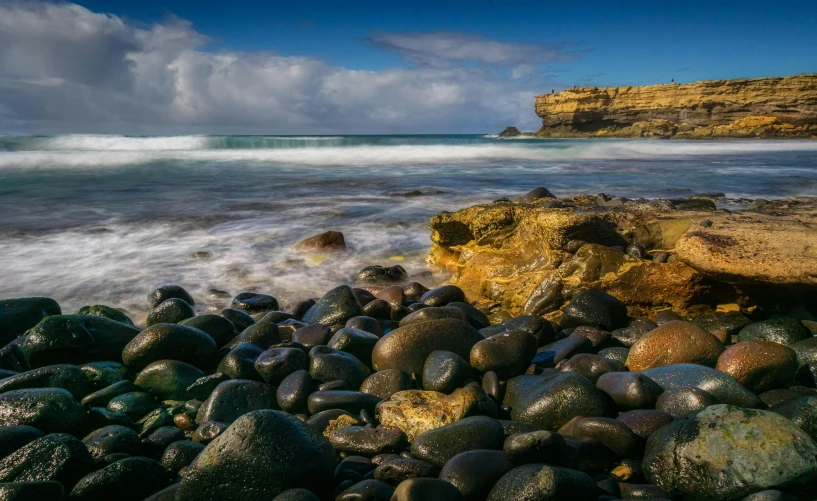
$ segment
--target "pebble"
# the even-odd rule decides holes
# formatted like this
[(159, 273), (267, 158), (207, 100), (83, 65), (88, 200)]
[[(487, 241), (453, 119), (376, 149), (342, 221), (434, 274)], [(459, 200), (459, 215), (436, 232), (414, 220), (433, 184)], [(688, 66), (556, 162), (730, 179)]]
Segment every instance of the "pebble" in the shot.
[(496, 482), (500, 478), (514, 467), (503, 451), (499, 450), (470, 450), (456, 455), (447, 461), (440, 471), (439, 478), (448, 482), (457, 488), (465, 501), (477, 501), (485, 499)]
[(716, 369), (730, 375), (752, 392), (758, 393), (785, 386), (791, 382), (795, 375), (798, 368), (797, 353), (792, 349), (779, 343), (763, 340), (753, 340), (740, 342), (728, 347), (720, 356), (716, 365)]
[(632, 371), (641, 371), (652, 368), (675, 364), (690, 363), (714, 367), (717, 363), (718, 357), (724, 350), (722, 343), (711, 334), (693, 323), (681, 321), (670, 321), (650, 331), (632, 345), (629, 352), (626, 365)]
[(124, 348), (122, 352), (122, 360), (124, 364), (133, 370), (140, 370), (152, 362), (160, 360), (176, 360), (188, 363), (200, 368), (207, 368), (212, 356), (217, 348), (212, 337), (202, 330), (187, 326), (165, 323), (149, 326), (133, 338)]
[(476, 343), (472, 348), (470, 354), (470, 364), (482, 374), (492, 370), (502, 380), (506, 380), (524, 372), (537, 352), (538, 342), (534, 335), (526, 331), (518, 330), (494, 335)]
[(462, 419), (450, 424), (430, 430), (416, 437), (411, 445), (411, 454), (415, 457), (441, 467), (450, 459), (461, 452), (478, 449), (486, 449), (497, 450), (501, 449), (504, 439), (504, 434), (501, 424), (495, 419), (484, 416), (475, 416)]
[(464, 386), (465, 382), (473, 375), (473, 367), (461, 357), (455, 353), (443, 350), (438, 350), (429, 354), (425, 361), (422, 373), (422, 381), (424, 390), (435, 391), (447, 394), (451, 393), (458, 388)]

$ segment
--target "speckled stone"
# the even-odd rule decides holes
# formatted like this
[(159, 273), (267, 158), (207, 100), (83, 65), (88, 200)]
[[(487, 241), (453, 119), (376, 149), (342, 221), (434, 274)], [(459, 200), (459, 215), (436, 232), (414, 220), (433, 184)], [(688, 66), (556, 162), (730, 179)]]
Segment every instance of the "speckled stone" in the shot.
[(690, 322), (674, 321), (663, 324), (649, 332), (636, 342), (630, 349), (627, 360), (627, 367), (632, 371), (640, 371), (651, 368), (682, 363), (692, 363), (714, 367), (723, 349), (722, 343), (710, 333)]
[(756, 491), (785, 485), (792, 482), (805, 480), (817, 474), (817, 446), (808, 435), (785, 418), (772, 412), (743, 409), (723, 404), (709, 407), (695, 416), (677, 420), (649, 437), (643, 462), (645, 475), (650, 482), (659, 486), (672, 496), (681, 496), (690, 500), (729, 500), (738, 499)]
[(787, 385), (794, 377), (798, 367), (797, 356), (794, 350), (778, 343), (762, 340), (752, 340), (738, 343), (727, 348), (719, 357), (716, 369), (729, 374), (751, 391), (759, 393)]

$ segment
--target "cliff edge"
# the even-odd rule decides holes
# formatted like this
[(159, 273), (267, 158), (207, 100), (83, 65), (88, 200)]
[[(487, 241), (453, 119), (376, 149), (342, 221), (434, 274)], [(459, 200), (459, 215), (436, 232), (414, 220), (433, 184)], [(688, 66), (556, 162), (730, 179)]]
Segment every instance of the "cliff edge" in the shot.
[(817, 73), (789, 77), (703, 81), (684, 84), (670, 84), (608, 88), (589, 87), (569, 89), (553, 94), (538, 95), (535, 99), (535, 112), (543, 119), (542, 128), (535, 134), (540, 137), (652, 137), (695, 138), (730, 137), (791, 138), (817, 138)]

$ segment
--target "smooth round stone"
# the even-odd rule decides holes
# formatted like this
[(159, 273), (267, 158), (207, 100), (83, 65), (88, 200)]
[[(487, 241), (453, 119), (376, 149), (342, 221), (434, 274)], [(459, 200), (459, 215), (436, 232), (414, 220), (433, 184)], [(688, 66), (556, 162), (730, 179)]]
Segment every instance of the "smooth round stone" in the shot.
[(330, 442), (336, 450), (354, 454), (369, 456), (385, 453), (398, 453), (408, 444), (406, 434), (398, 430), (369, 428), (357, 426), (346, 426), (332, 431), (328, 437)]
[(372, 479), (367, 479), (356, 483), (342, 491), (335, 499), (335, 501), (390, 501), (394, 492), (394, 488), (387, 484), (378, 480)]
[(33, 368), (41, 367), (53, 364), (80, 363), (105, 360), (117, 362), (121, 360), (122, 349), (138, 334), (138, 329), (131, 325), (100, 317), (77, 315), (54, 315), (46, 317), (28, 331), (18, 346), (24, 355), (28, 365)]
[(389, 318), (391, 322), (399, 322), (413, 311), (408, 308), (401, 305), (391, 306)]
[(693, 322), (712, 334), (716, 331), (723, 331), (730, 337), (738, 334), (740, 330), (752, 322), (747, 317), (738, 311), (730, 312), (716, 312), (708, 313), (694, 319)]
[(306, 488), (321, 493), (326, 493), (330, 487), (335, 464), (335, 452), (327, 439), (296, 418), (285, 413), (271, 410), (259, 410), (243, 415), (205, 448), (188, 468), (176, 495), (176, 501), (220, 501), (226, 499), (237, 501), (256, 501), (260, 499), (270, 499), (290, 488)]
[(649, 484), (635, 484), (619, 483), (621, 496), (625, 499), (652, 499), (656, 500), (669, 499), (668, 495), (660, 487)]
[(794, 318), (786, 317), (781, 317), (752, 323), (741, 329), (738, 335), (738, 341), (763, 340), (770, 341), (788, 346), (812, 337), (810, 331), (804, 326), (802, 322)]
[(270, 295), (247, 292), (242, 292), (235, 296), (232, 301), (230, 307), (250, 314), (278, 310), (279, 306), (277, 299)]
[(627, 310), (625, 305), (617, 299), (603, 292), (595, 290), (586, 290), (576, 294), (565, 309), (561, 322), (561, 328), (579, 327), (583, 325), (600, 328), (609, 331), (625, 326), (627, 321)]
[(346, 328), (357, 329), (377, 335), (379, 337), (383, 335), (383, 328), (380, 322), (374, 318), (366, 316), (356, 316), (358, 317), (353, 317), (348, 320), (345, 325)]
[(148, 497), (142, 501), (176, 501), (175, 494), (181, 484), (175, 483)]
[(654, 322), (659, 326), (671, 321), (678, 321), (685, 320), (681, 316), (674, 312), (670, 310), (662, 310), (657, 313), (654, 318)]
[(0, 499), (7, 501), (29, 501), (52, 500), (60, 500), (64, 499), (65, 492), (61, 483), (54, 481), (38, 481), (30, 482), (13, 482), (0, 484)]
[(320, 498), (311, 491), (304, 488), (298, 488), (294, 489), (290, 489), (276, 496), (272, 501), (320, 501)]
[(267, 383), (274, 386), (278, 386), (287, 376), (296, 371), (306, 369), (308, 362), (308, 357), (302, 350), (295, 348), (272, 348), (259, 355), (254, 364), (254, 368)]
[(226, 346), (233, 347), (239, 343), (244, 342), (252, 343), (262, 349), (265, 350), (281, 342), (281, 336), (279, 327), (274, 321), (272, 314), (268, 314), (256, 322), (249, 326), (231, 340)]
[(226, 374), (217, 371), (216, 373), (202, 377), (193, 382), (187, 389), (188, 395), (192, 398), (202, 401), (206, 400), (217, 386), (221, 383), (230, 379)]
[(292, 341), (300, 344), (310, 349), (319, 345), (326, 345), (331, 338), (333, 332), (327, 326), (320, 324), (313, 324), (297, 329), (292, 336)]
[(137, 428), (134, 420), (124, 413), (112, 411), (106, 408), (92, 407), (86, 412), (92, 428), (99, 428), (110, 425), (120, 425), (132, 428)]
[(69, 391), (76, 399), (80, 399), (88, 394), (90, 390), (85, 373), (78, 366), (65, 364), (47, 366), (17, 374), (0, 380), (0, 393), (16, 390), (40, 388), (59, 388)]
[(810, 435), (813, 439), (817, 439), (817, 408), (817, 396), (802, 396), (776, 405), (769, 410), (786, 417)]
[(416, 478), (437, 478), (440, 468), (428, 462), (417, 459), (405, 457), (398, 457), (390, 460), (385, 461), (374, 470), (374, 478), (391, 486), (395, 487), (405, 480)]
[(277, 387), (276, 394), (276, 399), (281, 409), (291, 413), (305, 409), (307, 404), (307, 400), (312, 388), (312, 378), (310, 373), (305, 370), (299, 370), (291, 373), (284, 378)]
[(487, 395), (497, 402), (501, 402), (504, 394), (504, 387), (496, 373), (492, 371), (489, 371), (484, 374), (481, 383), (482, 388)]
[(309, 395), (307, 404), (310, 414), (316, 414), (322, 411), (333, 409), (340, 409), (355, 414), (359, 414), (364, 409), (372, 413), (377, 405), (381, 400), (380, 398), (355, 391), (318, 391)]
[(398, 285), (391, 286), (385, 287), (374, 294), (375, 298), (384, 300), (392, 305), (401, 305), (405, 299), (404, 291), (402, 287)]
[(770, 408), (790, 400), (798, 398), (804, 395), (803, 393), (787, 388), (783, 389), (777, 389), (764, 392), (758, 395), (762, 402)]
[(0, 394), (0, 426), (26, 425), (34, 427), (46, 433), (69, 433), (83, 435), (88, 424), (84, 409), (68, 391), (60, 388), (33, 388), (29, 389), (13, 390)]
[(699, 412), (709, 406), (719, 404), (718, 400), (706, 391), (693, 387), (665, 391), (659, 398), (655, 405), (656, 410), (663, 411), (675, 417), (679, 417)]
[(623, 371), (624, 367), (621, 364), (598, 355), (588, 354), (578, 354), (568, 359), (561, 362), (557, 368), (562, 372), (574, 372), (582, 375), (588, 378), (591, 382), (596, 383), (601, 376), (607, 373)]
[(498, 479), (515, 467), (502, 451), (486, 450), (472, 450), (458, 454), (445, 463), (440, 472), (439, 478), (448, 482), (457, 488), (465, 501), (473, 501), (484, 500)]
[(628, 355), (627, 366), (631, 371), (637, 371), (674, 364), (689, 363), (714, 367), (724, 348), (721, 342), (711, 334), (691, 322), (674, 321), (666, 323), (649, 332), (631, 347)]
[(200, 378), (205, 377), (205, 373), (192, 365), (174, 360), (160, 360), (150, 364), (136, 375), (135, 384), (162, 400), (181, 400), (189, 398), (187, 388)]
[(595, 501), (597, 489), (594, 479), (585, 473), (565, 468), (555, 467), (542, 464), (529, 464), (515, 468), (507, 473), (496, 483), (487, 497), (487, 501), (503, 501), (511, 499), (522, 501), (559, 501), (563, 500), (580, 501)]
[(43, 319), (50, 315), (61, 315), (61, 308), (54, 299), (42, 297), (31, 297), (27, 298), (0, 299), (0, 346), (4, 346), (36, 325)]
[(459, 287), (452, 285), (444, 285), (428, 291), (421, 296), (420, 302), (428, 306), (444, 306), (453, 302), (465, 302), (465, 294)]
[(265, 383), (247, 380), (231, 380), (220, 383), (199, 409), (196, 418), (197, 423), (208, 421), (231, 423), (248, 412), (265, 409), (278, 409), (275, 389)]
[(430, 290), (418, 282), (409, 282), (403, 286), (406, 297), (415, 300), (419, 300), (422, 295)]
[(563, 437), (557, 433), (542, 430), (520, 433), (514, 433), (506, 438), (503, 445), (504, 454), (511, 462), (517, 465), (533, 463), (553, 463), (558, 461), (563, 452), (565, 441)]
[(349, 353), (366, 365), (371, 367), (371, 356), (374, 346), (380, 338), (376, 335), (359, 329), (345, 327), (337, 331), (328, 341), (327, 346), (331, 348)]
[(170, 483), (167, 473), (159, 462), (141, 456), (123, 459), (87, 475), (80, 480), (72, 490), (70, 496), (72, 500), (95, 501), (102, 501), (112, 499), (120, 499), (124, 501), (139, 501), (152, 494), (162, 489)]
[(85, 375), (92, 390), (96, 390), (104, 388), (116, 383), (129, 379), (129, 369), (120, 363), (108, 361), (109, 362), (92, 362), (81, 365), (80, 368)]
[(184, 301), (193, 307), (195, 303), (191, 295), (183, 288), (177, 285), (165, 285), (156, 289), (149, 294), (147, 300), (148, 307), (152, 309), (169, 299), (179, 299)]
[(0, 458), (7, 456), (17, 450), (36, 439), (41, 438), (45, 434), (40, 430), (32, 426), (24, 425), (4, 425), (0, 427)]
[(584, 336), (574, 337), (569, 336), (548, 344), (539, 348), (532, 362), (537, 365), (550, 367), (574, 356), (581, 353), (587, 353), (593, 351), (592, 342)]
[(476, 343), (484, 338), (478, 331), (463, 321), (450, 319), (443, 319), (430, 321), (398, 328), (385, 335), (376, 343), (372, 355), (373, 368), (377, 371), (388, 369), (395, 369), (400, 370), (407, 374), (421, 374), (425, 360), (433, 351), (442, 350), (454, 352), (464, 359), (469, 358), (471, 349)]
[(362, 480), (365, 476), (371, 478), (372, 475), (370, 475), (377, 466), (367, 457), (359, 455), (346, 455), (346, 457), (338, 463), (334, 473), (334, 478), (336, 482), (342, 482), (348, 480), (355, 482)]
[(551, 377), (527, 375), (519, 376), (508, 380), (503, 403), (511, 408), (511, 418), (517, 421), (527, 422), (546, 430), (555, 431), (576, 416), (605, 416), (609, 413), (605, 394), (599, 390), (585, 377), (574, 373), (562, 373)]
[(502, 448), (504, 437), (502, 426), (496, 419), (484, 416), (472, 416), (426, 432), (415, 438), (411, 446), (411, 454), (415, 457), (441, 467), (450, 459), (461, 452), (478, 449), (498, 450)]
[(745, 497), (740, 501), (800, 501), (800, 498), (792, 494), (788, 494), (778, 490), (764, 490)]
[(391, 267), (385, 267), (377, 265), (363, 268), (358, 274), (355, 281), (360, 284), (371, 284), (386, 283), (401, 282), (408, 279), (408, 275), (404, 268), (398, 264)]
[(371, 374), (370, 369), (354, 356), (348, 353), (325, 346), (316, 346), (309, 351), (309, 371), (314, 379), (325, 382), (339, 380), (346, 382), (350, 388), (357, 390), (365, 379)]
[(522, 307), (522, 312), (527, 315), (543, 315), (553, 311), (559, 308), (564, 299), (562, 293), (564, 285), (561, 275), (554, 270), (545, 276), (530, 292)]
[(629, 348), (619, 347), (608, 347), (610, 348), (605, 348), (599, 351), (598, 354), (599, 355), (610, 360), (617, 362), (623, 366), (625, 366), (626, 362), (629, 352)]
[(797, 378), (805, 383), (814, 386), (817, 382), (817, 337), (812, 337), (805, 340), (789, 345), (796, 353), (798, 364)]
[(618, 346), (620, 344), (612, 338), (611, 333), (594, 327), (584, 326), (581, 326), (570, 329), (569, 337), (586, 337), (591, 343), (594, 350), (599, 350), (612, 345)]
[[(694, 416), (676, 420), (652, 434), (648, 440), (643, 461), (644, 472), (650, 483), (658, 485), (671, 496), (682, 496), (692, 499), (738, 499), (754, 492), (788, 484), (799, 479), (809, 478), (817, 473), (817, 447), (806, 433), (787, 419), (773, 412), (743, 409), (727, 405), (714, 405)], [(746, 437), (753, 437), (747, 446)]]
[(436, 391), (447, 394), (451, 393), (456, 389), (464, 385), (467, 380), (472, 376), (473, 370), (471, 366), (461, 357), (455, 353), (442, 350), (438, 350), (429, 354), (424, 364), (422, 375), (423, 389), (430, 391)]
[(410, 313), (401, 319), (399, 323), (399, 327), (425, 322), (431, 320), (450, 319), (454, 319), (463, 321), (467, 320), (466, 316), (462, 310), (458, 308), (444, 306), (438, 307), (432, 307), (428, 306), (419, 309)]
[(248, 342), (240, 342), (233, 347), (221, 360), (218, 365), (217, 372), (221, 372), (233, 379), (247, 379), (260, 381), (262, 378), (255, 368), (255, 363), (264, 350), (256, 345)]
[(318, 323), (325, 325), (341, 324), (353, 317), (363, 315), (362, 307), (351, 287), (344, 285), (335, 288), (331, 290), (318, 300), (316, 304), (310, 308), (304, 316), (304, 321), (311, 324)]
[(658, 324), (650, 320), (646, 319), (636, 318), (626, 327), (618, 329), (611, 332), (611, 336), (625, 347), (629, 348), (649, 332), (658, 327)]
[(149, 326), (162, 323), (179, 323), (187, 319), (194, 317), (195, 313), (191, 305), (181, 299), (173, 298), (164, 301), (152, 309), (146, 320), (146, 325)]
[(81, 400), (82, 407), (101, 407), (106, 406), (111, 399), (122, 394), (138, 390), (137, 389), (136, 385), (132, 382), (128, 380), (118, 382), (87, 395)]
[(164, 323), (151, 326), (142, 331), (129, 342), (122, 351), (122, 359), (125, 365), (134, 370), (140, 370), (152, 362), (159, 360), (176, 360), (188, 363), (200, 368), (206, 368), (216, 349), (215, 343), (212, 337), (205, 332), (195, 328), (181, 325)]
[(760, 400), (755, 394), (748, 390), (732, 377), (715, 369), (694, 364), (675, 364), (646, 370), (642, 373), (660, 385), (665, 391), (693, 387), (699, 388), (709, 393), (722, 403), (748, 408), (754, 408), (760, 405)]
[(69, 490), (82, 477), (93, 469), (93, 458), (83, 443), (69, 434), (55, 433), (36, 439), (9, 455), (0, 460), (0, 483), (9, 482), (58, 481)]
[(231, 322), (235, 327), (236, 331), (242, 332), (255, 323), (255, 319), (245, 312), (232, 308), (228, 308), (221, 310), (220, 315)]
[(392, 497), (392, 501), (462, 501), (463, 498), (458, 489), (451, 484), (442, 480), (429, 478), (415, 478), (404, 481), (397, 486)]
[(481, 329), (490, 325), (490, 321), (484, 313), (473, 305), (463, 302), (459, 302), (455, 301), (448, 304), (447, 307), (459, 309), (465, 316), (466, 321), (473, 327), (477, 329)]
[(383, 300), (375, 300), (363, 306), (362, 310), (365, 315), (372, 318), (388, 321), (391, 317), (391, 305), (387, 302)]
[(413, 384), (409, 376), (401, 371), (394, 369), (386, 369), (388, 370), (379, 371), (372, 374), (364, 380), (360, 387), (360, 392), (373, 395), (382, 399), (386, 399), (390, 397), (395, 393), (405, 390), (413, 389)]
[(146, 437), (142, 441), (142, 443), (145, 455), (159, 458), (167, 447), (173, 443), (185, 439), (185, 433), (180, 429), (175, 426), (169, 425), (159, 427), (153, 431)]
[(753, 340), (738, 343), (728, 347), (720, 356), (716, 365), (716, 369), (729, 374), (751, 391), (759, 393), (788, 385), (794, 377), (798, 368), (797, 356), (794, 350), (786, 346), (774, 342), (761, 340)]
[(192, 435), (191, 438), (195, 443), (208, 444), (223, 433), (229, 427), (230, 423), (225, 423), (210, 421), (204, 421), (206, 422), (201, 422)]
[(589, 418), (577, 418), (560, 429), (561, 434), (581, 439), (592, 439), (601, 443), (619, 457), (632, 458), (640, 457), (639, 453), (643, 444), (639, 436), (634, 433), (624, 422), (615, 419), (600, 417), (591, 417)]
[(291, 314), (293, 319), (302, 320), (307, 311), (316, 303), (315, 299), (310, 298), (308, 299), (302, 300), (290, 305), (287, 309)]
[(538, 346), (543, 346), (554, 341), (556, 333), (551, 323), (535, 315), (525, 315), (509, 319), (500, 324), (483, 328), (479, 331), (486, 338), (500, 333), (521, 330), (531, 333), (538, 340)]
[(600, 376), (596, 382), (596, 387), (608, 395), (615, 403), (619, 410), (648, 409), (654, 408), (656, 402), (663, 390), (657, 383), (641, 373), (633, 372), (609, 372)]
[(177, 473), (183, 468), (188, 466), (198, 455), (205, 447), (203, 444), (198, 443), (188, 440), (180, 440), (170, 444), (163, 452), (161, 462), (163, 467), (171, 472)]
[(517, 330), (494, 335), (476, 343), (470, 351), (470, 362), (472, 366), (482, 373), (494, 371), (501, 380), (506, 380), (524, 372), (535, 355), (538, 347), (538, 342), (534, 335), (522, 330)]
[(93, 457), (97, 461), (110, 454), (123, 453), (133, 456), (139, 453), (141, 444), (138, 434), (130, 428), (119, 425), (111, 425), (96, 430), (92, 432), (83, 439), (83, 442)]
[(180, 324), (186, 326), (195, 328), (204, 331), (212, 337), (217, 346), (222, 346), (235, 336), (235, 326), (227, 319), (219, 315), (207, 313), (196, 316), (185, 320)]

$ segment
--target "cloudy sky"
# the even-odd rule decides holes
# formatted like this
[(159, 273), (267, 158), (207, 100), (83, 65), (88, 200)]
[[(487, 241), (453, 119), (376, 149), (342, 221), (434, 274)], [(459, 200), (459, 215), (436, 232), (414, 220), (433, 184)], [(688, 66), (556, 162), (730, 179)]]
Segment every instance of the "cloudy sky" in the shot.
[(512, 125), (534, 130), (538, 122), (532, 108), (533, 95), (576, 85), (637, 85), (670, 81), (817, 73), (817, 2), (686, 2), (678, 6), (663, 2), (546, 2), (344, 1), (256, 2), (118, 0), (67, 2), (0, 0), (0, 133), (124, 133), (128, 134), (217, 133), (293, 134), (491, 132)]

